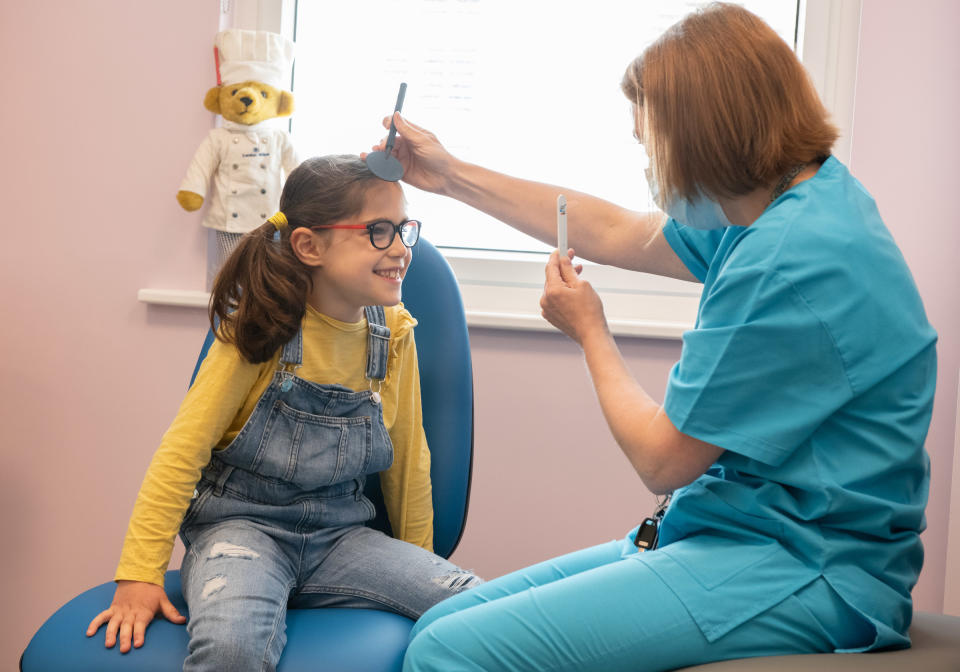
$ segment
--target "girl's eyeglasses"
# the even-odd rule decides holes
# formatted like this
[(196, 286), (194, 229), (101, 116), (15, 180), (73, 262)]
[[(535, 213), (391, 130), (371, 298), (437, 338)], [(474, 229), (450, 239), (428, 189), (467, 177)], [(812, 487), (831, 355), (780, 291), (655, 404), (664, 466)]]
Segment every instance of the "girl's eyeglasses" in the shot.
[(308, 227), (313, 230), (318, 229), (364, 229), (368, 230), (371, 243), (376, 249), (388, 249), (392, 244), (397, 233), (399, 233), (402, 244), (409, 249), (415, 246), (419, 238), (421, 226), (421, 222), (417, 220), (406, 220), (396, 225), (388, 220), (378, 220), (368, 224), (348, 225), (320, 225)]

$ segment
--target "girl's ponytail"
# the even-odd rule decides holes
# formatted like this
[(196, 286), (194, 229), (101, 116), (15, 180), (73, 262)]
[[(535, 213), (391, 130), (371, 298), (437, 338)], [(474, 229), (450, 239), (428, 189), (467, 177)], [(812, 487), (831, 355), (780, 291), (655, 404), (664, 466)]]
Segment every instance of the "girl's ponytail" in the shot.
[(297, 333), (303, 318), (312, 284), (312, 270), (297, 258), (290, 245), (290, 233), (297, 228), (331, 224), (362, 212), (366, 189), (380, 182), (357, 155), (334, 155), (307, 159), (287, 177), (280, 200), (280, 212), (260, 227), (246, 234), (221, 269), (214, 284), (209, 309), (210, 322), (219, 339), (235, 345), (243, 357), (252, 363), (268, 362), (274, 353)]
[(269, 221), (242, 237), (237, 247), (224, 263), (215, 280), (209, 307), (210, 322), (219, 340), (234, 344), (245, 359), (253, 364), (268, 361), (278, 349), (295, 335), (303, 318), (311, 283), (310, 270), (293, 255), (289, 241), (290, 227), (279, 230)]

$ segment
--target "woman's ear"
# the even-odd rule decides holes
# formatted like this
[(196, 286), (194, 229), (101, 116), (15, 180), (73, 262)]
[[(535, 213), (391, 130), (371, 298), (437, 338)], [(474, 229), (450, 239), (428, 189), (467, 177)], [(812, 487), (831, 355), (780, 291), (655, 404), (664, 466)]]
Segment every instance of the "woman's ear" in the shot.
[(323, 265), (327, 246), (324, 241), (311, 230), (305, 227), (299, 227), (290, 232), (290, 241), (292, 250), (299, 260), (305, 265), (311, 267), (319, 267)]

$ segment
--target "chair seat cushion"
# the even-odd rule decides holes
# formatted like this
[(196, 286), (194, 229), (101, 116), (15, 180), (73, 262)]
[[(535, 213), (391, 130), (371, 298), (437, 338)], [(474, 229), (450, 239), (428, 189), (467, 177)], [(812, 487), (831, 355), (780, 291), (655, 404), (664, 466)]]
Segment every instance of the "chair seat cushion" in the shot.
[(873, 672), (960, 672), (960, 618), (951, 616), (916, 611), (909, 633), (912, 643), (912, 648), (893, 651), (846, 654), (815, 654), (766, 657), (732, 660), (684, 668), (675, 672), (770, 672), (850, 672), (866, 670)]
[[(149, 626), (144, 646), (121, 655), (118, 648), (104, 648), (104, 626), (94, 637), (88, 638), (84, 634), (87, 626), (95, 615), (110, 605), (116, 584), (108, 582), (84, 592), (66, 604), (50, 617), (31, 640), (21, 659), (21, 669), (26, 672), (51, 672), (59, 670), (74, 672), (174, 672), (181, 669), (187, 653), (188, 638), (185, 627), (158, 618)], [(413, 621), (389, 612), (361, 609), (294, 609), (287, 613), (287, 644), (278, 667), (278, 672), (316, 672), (320, 670), (335, 670), (347, 672), (399, 672)], [(188, 614), (180, 590), (179, 571), (170, 571), (166, 577), (166, 588), (171, 600), (181, 613)]]

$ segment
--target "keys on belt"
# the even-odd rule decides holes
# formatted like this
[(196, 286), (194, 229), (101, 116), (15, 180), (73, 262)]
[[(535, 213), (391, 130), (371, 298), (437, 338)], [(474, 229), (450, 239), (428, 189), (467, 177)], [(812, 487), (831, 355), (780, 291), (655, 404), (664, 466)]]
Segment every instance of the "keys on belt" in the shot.
[(657, 509), (652, 517), (645, 518), (639, 528), (634, 540), (634, 545), (638, 548), (639, 552), (656, 549), (659, 539), (659, 527), (667, 509), (672, 495), (668, 494), (662, 501), (658, 501)]

